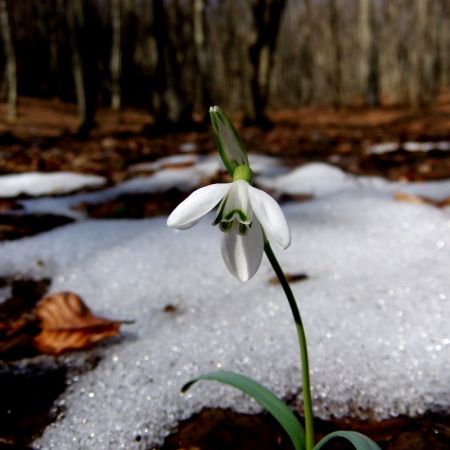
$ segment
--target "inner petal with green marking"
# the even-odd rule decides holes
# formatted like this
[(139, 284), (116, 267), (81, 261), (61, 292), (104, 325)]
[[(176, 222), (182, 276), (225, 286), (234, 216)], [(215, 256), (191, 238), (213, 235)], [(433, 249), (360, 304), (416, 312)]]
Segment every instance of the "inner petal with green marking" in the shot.
[(253, 214), (248, 195), (248, 183), (243, 180), (234, 180), (228, 193), (222, 200), (219, 205), (214, 223), (215, 225), (219, 224), (221, 231), (226, 232), (230, 231), (233, 227), (235, 223), (238, 228), (237, 232), (242, 235), (246, 234), (250, 227), (253, 218)]

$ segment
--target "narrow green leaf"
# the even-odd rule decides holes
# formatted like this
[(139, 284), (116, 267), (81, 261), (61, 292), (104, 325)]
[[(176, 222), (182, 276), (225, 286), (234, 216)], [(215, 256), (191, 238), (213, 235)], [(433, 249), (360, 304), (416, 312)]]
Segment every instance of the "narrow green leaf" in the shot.
[(277, 420), (289, 436), (296, 450), (304, 450), (305, 446), (305, 434), (302, 426), (290, 409), (277, 397), (270, 391), (262, 385), (247, 377), (232, 372), (222, 371), (217, 371), (206, 374), (190, 381), (183, 386), (182, 392), (186, 392), (193, 384), (200, 380), (211, 380), (230, 385), (240, 390), (256, 400), (262, 406)]
[(319, 450), (327, 443), (331, 440), (335, 438), (342, 438), (348, 440), (354, 446), (356, 450), (381, 450), (381, 448), (372, 440), (366, 436), (360, 433), (352, 431), (336, 431), (326, 436), (315, 446), (313, 450)]

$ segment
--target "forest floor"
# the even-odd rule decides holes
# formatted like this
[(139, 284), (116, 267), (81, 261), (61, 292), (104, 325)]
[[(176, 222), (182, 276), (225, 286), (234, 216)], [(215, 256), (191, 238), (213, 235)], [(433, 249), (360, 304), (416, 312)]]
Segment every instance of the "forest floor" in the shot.
[[(249, 151), (282, 158), (289, 166), (314, 161), (329, 162), (352, 174), (377, 175), (393, 180), (418, 181), (450, 178), (450, 152), (437, 149), (408, 151), (408, 143), (450, 143), (450, 94), (441, 96), (435, 105), (425, 110), (396, 107), (363, 108), (357, 107), (336, 111), (328, 107), (313, 107), (296, 110), (270, 111), (269, 116), (274, 125), (268, 130), (251, 127), (239, 128)], [(97, 115), (98, 126), (89, 138), (75, 137), (77, 122), (75, 105), (22, 97), (19, 103), (19, 116), (14, 123), (6, 121), (6, 106), (0, 103), (0, 175), (14, 173), (67, 171), (104, 176), (110, 186), (130, 178), (129, 166), (180, 153), (187, 148), (197, 154), (210, 154), (215, 148), (210, 126), (205, 125), (192, 132), (181, 132), (164, 135), (152, 128), (148, 112), (128, 109), (117, 113), (101, 108)], [(178, 432), (169, 437), (162, 448), (166, 450), (288, 449), (289, 445), (277, 426), (266, 415), (248, 416), (227, 411), (207, 410), (181, 425)], [(450, 441), (450, 417), (426, 415), (414, 420), (403, 418), (371, 423), (354, 421), (343, 425), (367, 433), (377, 439), (385, 450), (445, 449)], [(16, 400), (23, 403), (23, 417), (18, 418), (13, 431), (0, 427), (0, 449), (29, 448), (20, 433), (39, 433), (49, 420), (40, 418), (37, 425), (30, 425), (37, 415), (48, 414), (53, 400), (60, 391), (53, 374), (39, 389), (49, 389), (50, 398), (42, 398), (32, 413), (26, 411), (27, 391)], [(138, 195), (119, 206), (113, 202), (96, 206), (89, 214), (93, 217), (117, 217), (120, 208), (120, 217), (148, 217), (168, 213), (182, 197), (178, 192), (144, 199)], [(0, 199), (0, 239), (21, 238), (66, 223), (49, 221), (48, 225), (36, 224), (29, 218), (25, 226), (20, 217), (12, 223), (11, 215), (2, 214), (14, 208), (15, 198)], [(342, 423), (317, 421), (319, 434), (342, 427)], [(398, 149), (384, 153), (369, 151), (372, 145), (395, 143)], [(18, 292), (20, 297), (36, 290), (36, 285), (27, 281)], [(0, 377), (11, 386), (17, 382), (0, 369)], [(0, 279), (0, 287), (17, 281)], [(57, 379), (63, 383), (65, 378), (58, 373)], [(27, 387), (35, 385), (27, 379)], [(335, 448), (348, 448), (339, 444)], [(7, 234), (1, 230), (7, 226)]]
[[(274, 126), (266, 131), (252, 126), (240, 129), (248, 151), (281, 157), (298, 163), (309, 161), (328, 161), (354, 174), (377, 174), (392, 179), (417, 180), (447, 178), (450, 174), (450, 165), (446, 152), (402, 152), (402, 144), (406, 142), (448, 141), (450, 137), (450, 94), (441, 96), (436, 104), (425, 110), (394, 107), (365, 108), (361, 107), (348, 108), (337, 111), (329, 107), (313, 107), (296, 110), (284, 110), (268, 112)], [(77, 124), (76, 108), (73, 104), (25, 98), (19, 101), (19, 116), (14, 123), (6, 122), (6, 106), (0, 103), (0, 173), (15, 173), (36, 170), (48, 172), (69, 170), (106, 176), (112, 184), (127, 177), (126, 169), (129, 165), (178, 153), (184, 144), (192, 144), (198, 153), (212, 152), (215, 148), (209, 123), (193, 132), (182, 132), (163, 135), (151, 127), (150, 117), (146, 111), (126, 110), (116, 113), (106, 109), (99, 109), (97, 116), (98, 126), (87, 140), (74, 137)], [(399, 143), (399, 151), (380, 154), (371, 154), (366, 151), (369, 145), (385, 143)]]

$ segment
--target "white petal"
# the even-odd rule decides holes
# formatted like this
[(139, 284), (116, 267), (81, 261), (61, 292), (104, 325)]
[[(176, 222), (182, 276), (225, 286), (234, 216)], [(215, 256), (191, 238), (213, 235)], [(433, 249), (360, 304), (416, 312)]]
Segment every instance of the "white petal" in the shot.
[(253, 220), (250, 230), (244, 236), (237, 234), (237, 224), (228, 232), (223, 234), (221, 245), (222, 256), (230, 272), (241, 281), (246, 281), (254, 275), (258, 269), (260, 265), (263, 253), (264, 241), (261, 226), (257, 220)]
[(269, 239), (275, 241), (281, 248), (286, 248), (290, 245), (291, 239), (290, 230), (284, 215), (279, 205), (271, 196), (264, 192), (249, 185), (249, 195), (250, 201), (254, 214), (259, 220), (264, 231)]
[(231, 183), (219, 183), (203, 187), (193, 192), (190, 196), (177, 206), (167, 219), (167, 225), (174, 228), (183, 229), (189, 228), (199, 221), (202, 217), (214, 208), (227, 193), (231, 186)]

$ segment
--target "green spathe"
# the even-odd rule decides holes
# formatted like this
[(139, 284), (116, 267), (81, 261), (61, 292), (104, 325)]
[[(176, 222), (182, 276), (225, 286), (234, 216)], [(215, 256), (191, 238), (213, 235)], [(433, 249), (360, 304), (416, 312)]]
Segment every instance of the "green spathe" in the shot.
[(217, 147), (222, 160), (227, 170), (232, 177), (236, 168), (241, 165), (249, 165), (248, 157), (243, 143), (239, 135), (231, 122), (222, 110), (217, 106), (212, 106), (209, 111)]

